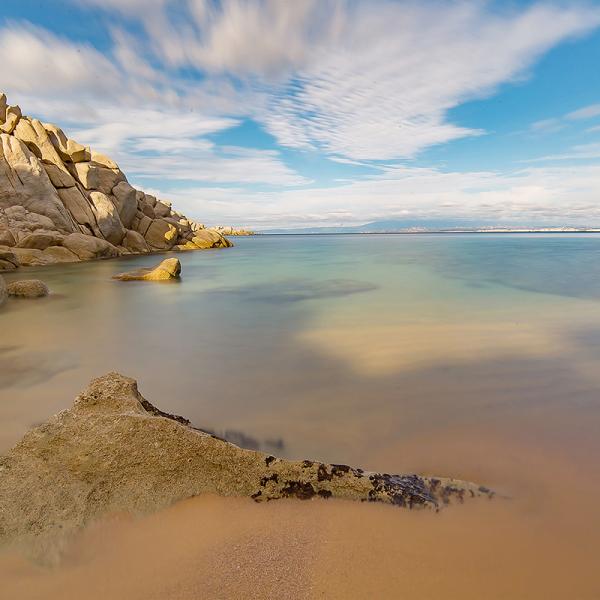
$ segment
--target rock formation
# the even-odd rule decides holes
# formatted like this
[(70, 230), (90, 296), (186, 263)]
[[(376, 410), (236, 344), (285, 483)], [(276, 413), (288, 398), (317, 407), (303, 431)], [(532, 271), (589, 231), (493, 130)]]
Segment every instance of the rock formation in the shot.
[[(225, 247), (233, 245), (220, 232), (193, 221), (173, 209), (170, 202), (158, 199), (132, 187), (116, 163), (109, 158), (68, 138), (59, 127), (22, 115), (19, 106), (8, 106), (5, 94), (0, 94), (0, 271), (16, 268), (20, 265), (40, 265), (159, 251)], [(10, 248), (13, 253), (8, 259), (3, 254)]]
[(179, 260), (175, 258), (170, 258), (164, 260), (154, 268), (143, 268), (135, 271), (114, 275), (112, 278), (123, 281), (165, 281), (179, 279), (181, 272), (181, 265)]
[(214, 229), (223, 235), (232, 236), (246, 236), (255, 235), (255, 232), (248, 230), (243, 229), (239, 229), (229, 226), (218, 226)]
[(8, 295), (11, 296), (26, 298), (37, 298), (49, 295), (49, 290), (45, 283), (39, 280), (35, 280), (22, 280), (14, 281), (8, 284), (7, 289)]
[(402, 507), (438, 509), (451, 501), (478, 496), (492, 497), (492, 491), (471, 483), (450, 479), (374, 473), (343, 465), (326, 464), (309, 460), (299, 461), (285, 460), (256, 451), (243, 449), (192, 426), (186, 419), (162, 412), (141, 396), (134, 380), (115, 373), (110, 373), (93, 381), (76, 400), (72, 408), (61, 412), (42, 425), (29, 431), (9, 453), (0, 459), (0, 545), (21, 544), (45, 558), (74, 532), (89, 523), (111, 513), (146, 514), (168, 506), (177, 501), (204, 493), (214, 493), (225, 496), (245, 496), (261, 501), (283, 498), (337, 498), (388, 503)]

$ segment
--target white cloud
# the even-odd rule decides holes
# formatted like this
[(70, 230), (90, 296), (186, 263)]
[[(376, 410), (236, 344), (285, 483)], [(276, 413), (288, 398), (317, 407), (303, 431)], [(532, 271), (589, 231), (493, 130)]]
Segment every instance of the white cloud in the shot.
[(564, 117), (571, 120), (579, 120), (592, 118), (600, 115), (600, 103), (581, 108), (568, 114)]
[(0, 54), (2, 65), (0, 69), (0, 88), (9, 91), (14, 90), (20, 92), (39, 92), (43, 86), (43, 94), (49, 95), (54, 94), (67, 95), (83, 91), (87, 94), (103, 94), (118, 86), (120, 78), (118, 71), (109, 60), (91, 46), (83, 44), (76, 45), (58, 37), (41, 28), (25, 24), (10, 24), (0, 30)]
[(475, 172), (444, 172), (438, 169), (394, 167), (379, 176), (334, 187), (312, 188), (306, 191), (292, 190), (277, 192), (261, 193), (215, 187), (199, 188), (172, 193), (173, 198), (192, 215), (201, 217), (210, 223), (226, 222), (249, 225), (258, 228), (318, 226), (358, 224), (381, 219), (408, 218), (461, 218), (481, 222), (524, 224), (551, 224), (600, 225), (600, 205), (597, 200), (600, 183), (600, 164), (590, 166), (529, 168), (503, 174), (491, 171)]
[[(131, 178), (175, 197), (202, 219), (233, 223), (286, 224), (357, 222), (398, 215), (475, 215), (507, 219), (534, 216), (556, 220), (566, 212), (593, 218), (597, 212), (592, 201), (600, 186), (599, 172), (592, 167), (531, 169), (510, 173), (447, 173), (433, 169), (386, 167), (368, 161), (412, 157), (432, 145), (484, 132), (452, 122), (449, 111), (465, 102), (494, 93), (499, 86), (524, 78), (537, 59), (555, 45), (600, 25), (600, 9), (591, 5), (567, 3), (498, 9), (485, 2), (456, 2), (376, 0), (220, 0), (77, 0), (113, 13), (112, 46), (104, 53), (87, 44), (73, 42), (30, 25), (9, 23), (0, 28), (0, 86), (29, 113), (65, 126), (72, 136), (114, 156)], [(374, 166), (378, 175), (332, 187), (307, 188), (308, 180), (293, 171), (275, 151), (219, 147), (211, 138), (249, 117), (259, 120), (281, 145), (312, 150), (341, 164)], [(547, 132), (569, 120), (594, 117), (596, 104), (561, 118), (538, 122), (534, 129)], [(229, 183), (303, 186), (302, 190), (263, 193), (224, 185)], [(596, 153), (592, 148), (579, 147), (569, 154)], [(190, 189), (190, 181), (209, 186)], [(142, 27), (130, 27), (138, 19)]]
[[(589, 6), (539, 4), (523, 9), (493, 10), (488, 3), (376, 0), (296, 0), (290, 3), (277, 0), (155, 1), (151, 10), (136, 10), (139, 0), (128, 0), (122, 4), (113, 0), (107, 6), (137, 15), (147, 32), (146, 51), (168, 68), (192, 68), (210, 77), (235, 78), (254, 92), (253, 103), (247, 104), (247, 114), (260, 120), (282, 145), (319, 151), (352, 159), (390, 159), (414, 156), (427, 147), (482, 132), (450, 122), (447, 112), (465, 101), (491, 94), (500, 85), (523, 77), (539, 56), (560, 42), (589, 31), (600, 25), (600, 10)], [(187, 18), (181, 15), (182, 6), (189, 8)], [(85, 0), (94, 5), (104, 4), (97, 0)]]

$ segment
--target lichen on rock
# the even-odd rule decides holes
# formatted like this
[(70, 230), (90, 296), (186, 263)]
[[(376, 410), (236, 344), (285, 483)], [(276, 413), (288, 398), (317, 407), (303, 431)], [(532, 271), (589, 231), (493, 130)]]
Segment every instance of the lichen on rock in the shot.
[(181, 272), (181, 266), (180, 261), (176, 258), (171, 258), (163, 260), (159, 265), (152, 268), (144, 268), (129, 272), (114, 275), (112, 278), (123, 281), (165, 281), (179, 279)]

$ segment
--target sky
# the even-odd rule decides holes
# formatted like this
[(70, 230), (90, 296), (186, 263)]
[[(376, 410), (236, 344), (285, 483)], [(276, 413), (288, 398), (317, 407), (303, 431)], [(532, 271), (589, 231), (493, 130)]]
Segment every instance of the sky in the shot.
[(245, 226), (255, 229), (353, 225), (379, 220), (460, 220), (471, 224), (600, 226), (600, 2), (330, 0), (0, 0), (0, 89), (27, 114), (60, 125), (70, 137), (114, 158), (134, 186), (172, 201), (179, 210), (207, 224)]

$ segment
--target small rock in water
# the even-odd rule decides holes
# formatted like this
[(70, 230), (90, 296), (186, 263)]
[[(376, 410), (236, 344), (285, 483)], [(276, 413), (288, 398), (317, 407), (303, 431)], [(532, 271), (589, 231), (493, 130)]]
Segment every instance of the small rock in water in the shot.
[(181, 271), (181, 266), (180, 261), (176, 258), (170, 258), (163, 261), (155, 267), (150, 269), (145, 268), (134, 271), (123, 273), (113, 276), (114, 279), (125, 281), (135, 281), (139, 280), (146, 281), (164, 281), (168, 280), (179, 279)]
[(26, 298), (37, 298), (49, 295), (49, 289), (45, 283), (39, 280), (22, 280), (18, 281), (15, 281), (8, 284), (7, 289), (8, 295), (11, 296)]

